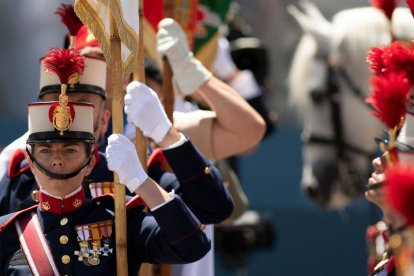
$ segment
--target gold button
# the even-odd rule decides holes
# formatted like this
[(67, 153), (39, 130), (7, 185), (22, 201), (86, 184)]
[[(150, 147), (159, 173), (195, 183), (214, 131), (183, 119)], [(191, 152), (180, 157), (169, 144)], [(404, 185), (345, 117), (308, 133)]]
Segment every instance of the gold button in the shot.
[(63, 226), (67, 224), (68, 220), (66, 217), (64, 218), (62, 218), (60, 222), (61, 225)]
[(68, 237), (65, 235), (61, 235), (63, 236), (60, 236), (59, 240), (62, 245), (63, 243), (63, 245), (68, 243)]
[(211, 168), (209, 167), (205, 167), (204, 172), (206, 174), (210, 174), (211, 172)]
[(206, 227), (205, 224), (200, 224), (200, 227), (199, 227), (201, 231), (204, 231)]
[(66, 255), (63, 255), (61, 259), (62, 263), (64, 264), (68, 264), (70, 261), (70, 256)]

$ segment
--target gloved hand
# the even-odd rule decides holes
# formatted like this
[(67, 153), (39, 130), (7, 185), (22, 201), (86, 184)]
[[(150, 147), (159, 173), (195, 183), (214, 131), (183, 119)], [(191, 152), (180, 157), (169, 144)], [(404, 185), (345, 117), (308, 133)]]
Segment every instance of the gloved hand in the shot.
[(108, 145), (106, 149), (106, 154), (108, 169), (117, 173), (119, 177), (120, 182), (126, 186), (130, 192), (134, 192), (148, 177), (141, 164), (138, 158), (135, 148), (134, 144), (130, 142), (128, 138), (121, 134), (112, 134), (108, 139)]
[(212, 74), (194, 57), (192, 52), (190, 51), (186, 37), (183, 31), (177, 22), (170, 18), (165, 18), (158, 23), (157, 44), (157, 50), (160, 57), (166, 56), (170, 63), (173, 73), (173, 83), (176, 92), (184, 96), (192, 93), (201, 85), (211, 78)]
[(314, 3), (306, 0), (302, 0), (299, 4), (303, 10), (303, 12), (299, 10), (299, 9), (292, 5), (288, 5), (287, 10), (296, 20), (304, 32), (310, 34), (315, 40), (317, 44), (318, 48), (318, 55), (325, 57), (329, 54), (331, 44), (332, 24), (322, 15), (320, 11)]
[(232, 57), (231, 57), (229, 41), (224, 37), (220, 37), (218, 41), (217, 47), (217, 51), (215, 59), (213, 63), (213, 67), (215, 75), (222, 80), (225, 81), (229, 79), (235, 75), (237, 71), (237, 68), (233, 61)]
[(127, 121), (140, 128), (144, 135), (152, 139), (157, 143), (160, 143), (168, 132), (172, 125), (165, 112), (156, 93), (150, 88), (144, 84), (136, 81), (133, 81), (127, 86), (126, 91), (127, 92), (124, 98), (125, 106), (125, 112), (127, 116)]

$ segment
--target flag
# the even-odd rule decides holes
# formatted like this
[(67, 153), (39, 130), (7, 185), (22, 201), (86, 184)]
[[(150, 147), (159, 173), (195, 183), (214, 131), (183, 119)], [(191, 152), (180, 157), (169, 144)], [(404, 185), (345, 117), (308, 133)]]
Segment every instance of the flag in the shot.
[(104, 55), (108, 64), (111, 64), (112, 58), (110, 52), (110, 20), (112, 15), (120, 36), (121, 44), (122, 74), (124, 79), (128, 76), (133, 73), (137, 61), (138, 49), (138, 33), (139, 27), (138, 0), (76, 0), (74, 6), (75, 12), (84, 24), (86, 24), (100, 43)]
[[(180, 24), (187, 36), (190, 48), (198, 59), (207, 67), (210, 67), (214, 59), (219, 35), (219, 29), (225, 22), (225, 18), (230, 6), (231, 0), (174, 0), (174, 19)], [(144, 41), (144, 47), (147, 55), (158, 64), (160, 64), (156, 50), (156, 36), (158, 23), (165, 17), (164, 12), (164, 2), (168, 0), (144, 0)]]
[(218, 40), (220, 36), (220, 27), (225, 24), (226, 16), (232, 0), (199, 0), (198, 7), (196, 13), (196, 22), (194, 34), (193, 50), (196, 56), (206, 67), (210, 67), (215, 58)]

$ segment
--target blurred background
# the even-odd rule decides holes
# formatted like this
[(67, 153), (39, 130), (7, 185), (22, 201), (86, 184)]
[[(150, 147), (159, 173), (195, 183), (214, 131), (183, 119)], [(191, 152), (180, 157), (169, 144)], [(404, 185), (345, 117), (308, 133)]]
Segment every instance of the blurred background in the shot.
[[(268, 108), (278, 113), (278, 130), (264, 141), (256, 152), (241, 158), (239, 164), (241, 181), (250, 202), (250, 208), (257, 211), (269, 220), (273, 227), (274, 242), (266, 247), (249, 250), (233, 256), (238, 260), (229, 260), (229, 256), (224, 254), (218, 250), (216, 256), (216, 275), (337, 275), (366, 275), (365, 228), (378, 220), (378, 213), (362, 198), (355, 201), (352, 205), (341, 211), (326, 211), (318, 209), (300, 193), (301, 163), (300, 125), (295, 119), (294, 112), (288, 108), (286, 79), (292, 55), (301, 36), (301, 32), (297, 24), (286, 11), (287, 4), (297, 4), (297, 1), (267, 0), (237, 0), (240, 7), (240, 14), (250, 26), (252, 34), (261, 40), (268, 52), (269, 61), (268, 88), (265, 95)], [(26, 115), (26, 104), (37, 99), (39, 77), (38, 59), (51, 47), (61, 47), (67, 30), (53, 13), (60, 3), (73, 3), (73, 1), (27, 0), (1, 0), (0, 5), (0, 32), (2, 36), (0, 44), (0, 129), (0, 149), (25, 132), (27, 128)], [(370, 5), (368, 1), (356, 0), (341, 1), (322, 0), (313, 0), (328, 19), (340, 9)]]

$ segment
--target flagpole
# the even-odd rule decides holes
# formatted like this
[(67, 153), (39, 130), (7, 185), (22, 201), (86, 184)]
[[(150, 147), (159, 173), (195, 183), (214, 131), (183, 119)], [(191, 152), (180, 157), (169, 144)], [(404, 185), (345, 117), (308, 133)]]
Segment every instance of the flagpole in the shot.
[[(135, 67), (135, 70), (133, 74), (133, 80), (139, 81), (145, 83), (144, 57), (144, 53), (143, 36), (144, 31), (143, 28), (143, 0), (139, 0), (138, 16), (139, 14), (139, 33), (138, 52), (137, 63)], [(139, 128), (135, 128), (136, 132), (135, 145), (139, 158), (144, 169), (146, 170), (146, 139), (142, 132)]]
[[(164, 55), (163, 60), (163, 77), (162, 96), (163, 94), (162, 101), (163, 105), (167, 115), (171, 122), (173, 122), (174, 96), (174, 92), (172, 82), (172, 70), (168, 60)], [(175, 19), (175, 0), (164, 0), (164, 18), (171, 18)]]
[[(144, 38), (143, 21), (144, 17), (143, 10), (143, 0), (138, 0), (139, 2), (138, 12), (139, 18), (139, 31), (138, 52), (137, 63), (133, 75), (133, 80), (136, 81), (145, 82), (145, 76), (144, 53)], [(135, 138), (135, 147), (142, 165), (145, 170), (147, 170), (146, 163), (146, 138), (142, 132), (139, 128), (135, 128), (136, 137)], [(148, 263), (142, 263), (138, 275), (141, 276), (153, 276), (153, 265)]]
[[(163, 68), (163, 74), (162, 97), (162, 103), (165, 111), (169, 120), (173, 123), (174, 99), (174, 92), (172, 82), (172, 70), (169, 61), (165, 55), (162, 60)], [(175, 0), (164, 0), (164, 18), (175, 18)], [(171, 265), (162, 264), (158, 267), (159, 275), (164, 276), (172, 276), (172, 269)], [(166, 168), (171, 170), (171, 169), (168, 163)]]
[[(110, 19), (110, 48), (111, 56), (110, 65), (112, 80), (112, 117), (113, 133), (123, 133), (123, 110), (122, 75), (121, 50), (121, 42), (114, 18), (111, 14)], [(116, 248), (116, 253), (117, 275), (120, 276), (128, 276), (127, 244), (126, 217), (125, 192), (125, 185), (120, 184), (118, 175), (114, 172), (115, 216)]]

